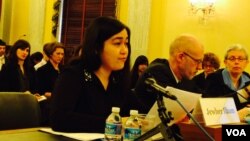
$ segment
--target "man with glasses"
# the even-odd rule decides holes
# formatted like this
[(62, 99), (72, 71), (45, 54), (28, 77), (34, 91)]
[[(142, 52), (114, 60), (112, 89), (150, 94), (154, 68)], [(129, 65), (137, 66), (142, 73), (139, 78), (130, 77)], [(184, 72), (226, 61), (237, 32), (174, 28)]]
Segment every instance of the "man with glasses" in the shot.
[(194, 83), (191, 83), (190, 79), (194, 77), (198, 71), (202, 69), (202, 63), (204, 52), (203, 45), (192, 35), (187, 34), (183, 34), (179, 36), (171, 43), (169, 51), (169, 59), (162, 59), (158, 58), (153, 61), (141, 76), (138, 81), (135, 88), (135, 92), (141, 100), (145, 108), (142, 112), (147, 113), (156, 101), (157, 93), (150, 88), (151, 87), (144, 83), (147, 78), (151, 77), (155, 79), (157, 83), (163, 87), (169, 86), (177, 88), (194, 92), (197, 92), (198, 89)]
[(237, 90), (238, 91), (247, 87), (250, 83), (250, 75), (246, 72), (244, 71), (248, 64), (249, 63), (247, 50), (241, 45), (240, 44), (236, 44), (229, 47), (226, 52), (224, 59), (225, 68), (220, 69), (213, 73), (207, 77), (207, 85), (205, 90), (205, 94), (203, 94), (203, 97), (233, 97), (236, 105), (237, 110), (239, 110), (246, 106), (249, 102), (249, 95), (245, 95), (237, 94)]
[[(157, 99), (158, 92), (154, 90), (148, 85), (145, 83), (146, 79), (151, 78), (155, 79), (156, 83), (164, 87), (169, 86), (193, 92), (197, 92), (198, 88), (190, 79), (194, 77), (198, 71), (202, 69), (202, 63), (204, 52), (203, 45), (199, 42), (197, 38), (192, 35), (188, 34), (182, 34), (175, 39), (171, 44), (169, 48), (169, 59), (161, 59), (159, 58), (153, 61), (140, 77), (135, 87), (135, 92), (141, 101), (141, 104), (144, 108), (144, 110), (139, 112), (148, 113), (151, 108)], [(178, 127), (172, 125), (174, 131), (179, 134)], [(176, 137), (176, 140), (181, 140), (180, 138)]]

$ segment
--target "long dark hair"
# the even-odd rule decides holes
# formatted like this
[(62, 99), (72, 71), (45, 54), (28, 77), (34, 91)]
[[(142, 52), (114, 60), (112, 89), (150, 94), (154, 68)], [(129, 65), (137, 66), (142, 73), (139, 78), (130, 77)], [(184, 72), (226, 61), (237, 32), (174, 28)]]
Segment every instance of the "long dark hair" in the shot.
[(13, 64), (18, 65), (18, 58), (16, 54), (17, 50), (18, 49), (22, 49), (29, 48), (29, 53), (27, 57), (24, 61), (24, 68), (27, 69), (30, 67), (30, 49), (31, 51), (30, 47), (31, 49), (30, 43), (24, 40), (20, 39), (21, 40), (17, 40), (11, 48), (10, 51), (8, 58), (10, 63), (11, 62)]
[(137, 57), (133, 66), (131, 70), (131, 86), (129, 87), (134, 88), (139, 77), (139, 73), (138, 70), (139, 72), (138, 68), (140, 64), (141, 65), (143, 64), (148, 66), (149, 62), (148, 63), (148, 58), (146, 56), (142, 55), (141, 55)]
[(130, 29), (125, 25), (116, 19), (111, 17), (107, 17), (103, 16), (104, 17), (99, 17), (95, 19), (90, 23), (85, 32), (84, 39), (82, 46), (82, 52), (81, 57), (84, 61), (84, 66), (90, 71), (96, 71), (101, 65), (102, 64), (101, 59), (101, 54), (104, 48), (104, 42), (110, 38), (114, 35), (120, 32), (125, 29), (127, 31), (128, 35), (128, 47), (129, 53), (128, 51), (128, 56), (123, 69), (121, 70), (112, 72), (112, 75), (117, 75), (115, 76), (124, 79), (129, 77), (130, 65), (130, 56), (131, 52), (130, 37)]

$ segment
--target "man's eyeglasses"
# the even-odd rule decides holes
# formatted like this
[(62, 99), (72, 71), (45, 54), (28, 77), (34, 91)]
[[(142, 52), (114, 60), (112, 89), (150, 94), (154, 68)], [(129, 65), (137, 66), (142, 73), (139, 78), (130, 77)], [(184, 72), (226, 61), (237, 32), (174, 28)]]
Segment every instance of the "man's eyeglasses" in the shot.
[(248, 59), (241, 57), (238, 58), (234, 57), (228, 57), (230, 58), (225, 58), (228, 60), (234, 62), (237, 60), (240, 62), (242, 62)]
[(198, 64), (200, 64), (204, 61), (203, 60), (199, 59), (196, 59), (190, 55), (185, 52), (182, 53), (189, 57)]

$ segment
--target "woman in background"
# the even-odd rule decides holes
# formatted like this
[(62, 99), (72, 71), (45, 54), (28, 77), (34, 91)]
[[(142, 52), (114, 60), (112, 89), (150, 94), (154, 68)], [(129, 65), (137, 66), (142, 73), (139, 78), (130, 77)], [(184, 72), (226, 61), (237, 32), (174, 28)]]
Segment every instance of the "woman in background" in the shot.
[(201, 89), (201, 92), (204, 92), (206, 84), (206, 79), (208, 75), (214, 72), (220, 68), (220, 63), (219, 58), (213, 53), (209, 52), (204, 54), (204, 58), (202, 63), (202, 67), (204, 71), (199, 74), (195, 76), (194, 77), (192, 80), (195, 81), (196, 85)]
[(203, 97), (233, 97), (236, 105), (237, 110), (239, 110), (245, 107), (250, 102), (249, 99), (249, 95), (245, 96), (244, 101), (241, 101), (239, 97), (238, 90), (240, 90), (246, 88), (250, 83), (250, 74), (244, 71), (247, 66), (249, 62), (248, 58), (248, 54), (246, 50), (243, 46), (239, 44), (235, 44), (235, 45), (230, 46), (226, 52), (224, 59), (225, 68), (220, 69), (213, 73), (209, 75), (208, 76), (206, 80), (207, 80), (207, 85), (205, 90), (205, 94), (203, 94)]
[(52, 42), (48, 44), (48, 49), (47, 49), (49, 61), (48, 59), (47, 63), (39, 68), (38, 67), (37, 74), (37, 90), (39, 94), (44, 95), (48, 98), (52, 97), (51, 96), (51, 93), (53, 89), (57, 78), (59, 74), (62, 69), (63, 65), (62, 64), (64, 57), (64, 45), (58, 42)]
[(48, 57), (49, 59), (46, 64), (42, 66), (36, 71), (37, 81), (36, 85), (37, 89), (37, 92), (41, 95), (36, 95), (37, 99), (39, 99), (42, 97), (40, 96), (45, 96), (47, 100), (40, 102), (42, 117), (42, 123), (40, 123), (44, 126), (46, 126), (50, 125), (49, 120), (50, 106), (50, 102), (51, 94), (53, 90), (57, 79), (59, 74), (61, 71), (63, 66), (62, 64), (64, 57), (64, 45), (58, 42), (50, 42), (52, 43), (48, 43), (47, 47)]
[(51, 125), (53, 130), (67, 132), (98, 132), (103, 133), (106, 119), (111, 112), (112, 107), (121, 107), (121, 116), (129, 116), (129, 109), (138, 109), (136, 100), (130, 92), (129, 85), (128, 86), (129, 81), (130, 65), (129, 67), (131, 50), (130, 45), (130, 32), (129, 28), (116, 19), (109, 17), (98, 17), (90, 23), (85, 32), (85, 33), (82, 51), (80, 59), (66, 67), (60, 74), (52, 95), (52, 110)]
[(134, 89), (134, 88), (139, 77), (145, 70), (148, 66), (149, 62), (148, 63), (148, 58), (146, 56), (142, 55), (141, 55), (137, 57), (131, 71), (131, 84), (130, 88), (133, 89)]
[(30, 50), (31, 48), (30, 43), (24, 40), (17, 40), (11, 48), (9, 53), (8, 60), (9, 60), (7, 64), (3, 66), (0, 76), (0, 91), (17, 92), (22, 92), (33, 93), (35, 89), (35, 81), (34, 70), (32, 66), (30, 64)]

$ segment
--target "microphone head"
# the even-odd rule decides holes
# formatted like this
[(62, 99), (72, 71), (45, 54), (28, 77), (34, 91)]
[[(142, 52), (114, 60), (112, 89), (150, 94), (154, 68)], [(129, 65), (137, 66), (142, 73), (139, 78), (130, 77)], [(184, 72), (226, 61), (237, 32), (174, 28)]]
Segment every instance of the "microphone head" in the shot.
[(146, 78), (145, 82), (147, 85), (151, 85), (156, 83), (156, 80), (154, 78), (148, 77), (150, 78)]

